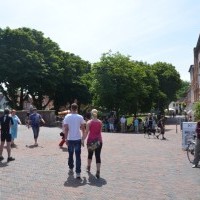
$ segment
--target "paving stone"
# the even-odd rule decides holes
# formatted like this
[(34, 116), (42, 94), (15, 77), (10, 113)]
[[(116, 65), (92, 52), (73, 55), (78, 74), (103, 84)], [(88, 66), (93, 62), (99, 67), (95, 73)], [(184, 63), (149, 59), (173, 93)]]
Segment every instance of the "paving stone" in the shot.
[(32, 131), (25, 126), (20, 126), (17, 140), (16, 141), (17, 147), (12, 149), (12, 155), (16, 160), (8, 163), (6, 162), (7, 156), (6, 149), (4, 149), (3, 155), (5, 159), (0, 163), (0, 200), (29, 200), (33, 199), (42, 200), (50, 199), (55, 200), (62, 200), (66, 199), (75, 200), (88, 200), (92, 199), (99, 200), (127, 200), (131, 199), (136, 200), (200, 200), (200, 168), (193, 169), (187, 159), (186, 152), (181, 149), (181, 132), (176, 133), (176, 125), (166, 125), (166, 141), (159, 140), (152, 137), (145, 139), (143, 134), (107, 133), (103, 133), (103, 139), (101, 177), (99, 180), (95, 178), (95, 158), (92, 163), (91, 174), (86, 173), (87, 157), (87, 151), (86, 147), (82, 148), (82, 168), (81, 179), (77, 180), (74, 176), (68, 175), (68, 167), (67, 165), (68, 155), (66, 146), (59, 148), (60, 136), (60, 128), (55, 128), (41, 127), (40, 135), (38, 140), (39, 146), (34, 148), (33, 143), (34, 143)]

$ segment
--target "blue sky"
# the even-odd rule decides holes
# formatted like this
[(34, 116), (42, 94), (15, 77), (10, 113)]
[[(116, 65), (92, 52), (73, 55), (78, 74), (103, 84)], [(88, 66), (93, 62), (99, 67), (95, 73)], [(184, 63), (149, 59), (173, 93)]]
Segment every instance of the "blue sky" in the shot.
[(45, 36), (50, 38), (59, 45), (62, 50), (79, 55), (82, 59), (90, 61), (91, 63), (99, 61), (102, 54), (110, 50), (114, 53), (119, 52), (124, 55), (129, 55), (134, 60), (143, 61), (152, 64), (158, 61), (166, 62), (172, 64), (180, 74), (182, 80), (190, 80), (189, 71), (189, 66), (194, 63), (193, 49), (196, 45), (200, 32), (200, 0), (103, 0), (0, 0), (0, 27), (4, 28), (8, 27), (12, 28), (27, 27), (35, 29), (43, 32)]

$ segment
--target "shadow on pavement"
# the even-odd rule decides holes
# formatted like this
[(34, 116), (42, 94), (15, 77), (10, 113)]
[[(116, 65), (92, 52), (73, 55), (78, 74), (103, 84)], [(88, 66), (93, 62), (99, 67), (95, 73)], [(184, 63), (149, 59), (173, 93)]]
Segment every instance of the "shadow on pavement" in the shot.
[(106, 180), (100, 177), (98, 180), (93, 174), (89, 173), (88, 172), (89, 177), (88, 178), (88, 183), (86, 177), (81, 177), (83, 178), (77, 179), (73, 176), (75, 175), (69, 175), (65, 183), (64, 184), (65, 187), (76, 187), (83, 186), (87, 184), (92, 186), (101, 187), (102, 187), (102, 186), (107, 184)]
[(98, 180), (93, 174), (89, 173), (88, 172), (89, 177), (88, 180), (88, 185), (99, 187), (103, 187), (102, 186), (107, 184), (107, 181), (104, 179), (100, 177)]
[(65, 187), (77, 187), (86, 185), (87, 183), (86, 177), (85, 177), (78, 179), (73, 176), (75, 175), (69, 175), (65, 183), (64, 184)]
[(7, 167), (8, 166), (7, 162), (2, 163), (1, 161), (0, 163), (0, 168), (3, 167)]
[(66, 147), (60, 147), (60, 150), (61, 148), (63, 152), (68, 152), (68, 148)]
[(40, 146), (33, 144), (35, 145), (26, 145), (26, 147), (31, 149), (41, 147), (39, 148), (43, 148), (44, 147)]

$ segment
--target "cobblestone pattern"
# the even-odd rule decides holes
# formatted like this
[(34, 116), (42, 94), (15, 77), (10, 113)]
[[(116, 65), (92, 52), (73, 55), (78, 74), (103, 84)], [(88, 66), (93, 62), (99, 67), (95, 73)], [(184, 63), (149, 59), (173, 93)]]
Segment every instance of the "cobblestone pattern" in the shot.
[(91, 174), (89, 174), (85, 171), (87, 160), (87, 154), (86, 147), (82, 148), (82, 167), (81, 180), (77, 180), (74, 176), (68, 175), (67, 159), (68, 155), (66, 147), (61, 150), (58, 146), (60, 139), (60, 128), (53, 128), (41, 127), (38, 147), (33, 146), (33, 139), (32, 130), (20, 125), (18, 137), (16, 141), (17, 147), (12, 149), (12, 154), (17, 160), (8, 163), (6, 162), (7, 156), (6, 149), (4, 149), (3, 155), (5, 159), (0, 163), (0, 200), (48, 200), (46, 199), (60, 200), (68, 199), (73, 200), (88, 200), (92, 199), (103, 200), (127, 200), (131, 199), (136, 200), (200, 200), (200, 168), (192, 169), (190, 164), (187, 159), (186, 152), (181, 149), (181, 132), (176, 133), (176, 127), (168, 125), (166, 133), (166, 141), (150, 138), (144, 138), (143, 134), (103, 133), (103, 140), (101, 178), (98, 181), (95, 177), (95, 160), (93, 160)]

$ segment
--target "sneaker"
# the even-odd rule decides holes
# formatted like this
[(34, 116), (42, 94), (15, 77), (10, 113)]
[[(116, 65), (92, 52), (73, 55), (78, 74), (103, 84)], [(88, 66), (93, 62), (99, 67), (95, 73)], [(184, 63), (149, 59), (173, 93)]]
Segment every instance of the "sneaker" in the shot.
[(197, 165), (195, 164), (191, 167), (193, 168), (197, 168)]
[(12, 157), (8, 157), (7, 162), (14, 161), (16, 159)]
[(157, 134), (156, 138), (159, 139), (159, 136)]
[(1, 161), (5, 158), (3, 156), (0, 156), (0, 161)]
[(74, 174), (73, 169), (69, 169), (68, 175), (69, 173), (69, 175), (73, 175)]
[(80, 173), (76, 173), (76, 178), (79, 179), (80, 179)]
[(100, 177), (100, 171), (97, 171), (96, 174), (96, 178), (99, 179)]

